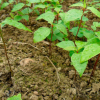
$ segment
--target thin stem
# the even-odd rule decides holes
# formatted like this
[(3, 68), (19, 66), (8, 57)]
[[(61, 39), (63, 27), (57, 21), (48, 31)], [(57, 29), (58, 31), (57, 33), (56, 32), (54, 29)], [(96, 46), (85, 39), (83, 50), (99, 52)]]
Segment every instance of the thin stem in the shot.
[(50, 49), (49, 53), (51, 56), (52, 52), (51, 45), (52, 41), (53, 31), (53, 25), (51, 25), (51, 36), (50, 45)]
[(7, 53), (7, 51), (6, 47), (2, 33), (1, 29), (0, 27), (0, 32), (3, 43), (4, 47), (5, 53), (8, 63), (9, 67), (10, 67), (11, 77), (13, 76), (13, 72), (11, 68), (11, 67)]
[[(85, 9), (83, 7), (83, 16), (82, 14), (80, 22), (77, 33), (74, 40), (75, 47), (77, 47), (75, 43), (75, 41), (77, 37), (79, 31), (82, 23), (82, 19), (84, 14)], [(75, 82), (76, 80), (76, 69), (75, 71)], [(78, 54), (78, 51), (77, 52)]]
[(94, 72), (95, 72), (98, 60), (99, 60), (100, 54), (99, 54), (97, 59), (95, 63), (92, 71), (90, 77), (88, 84), (90, 84), (91, 77), (94, 76)]

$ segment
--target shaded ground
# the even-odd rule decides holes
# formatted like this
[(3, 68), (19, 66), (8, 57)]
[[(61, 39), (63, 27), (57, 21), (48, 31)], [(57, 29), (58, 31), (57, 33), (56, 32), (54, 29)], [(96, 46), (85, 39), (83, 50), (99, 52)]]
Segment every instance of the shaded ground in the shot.
[[(92, 58), (89, 62), (88, 66), (81, 79), (77, 73), (76, 81), (74, 80), (75, 72), (73, 67), (70, 62), (70, 60), (69, 53), (55, 46), (52, 47), (52, 56), (49, 56), (49, 44), (47, 41), (43, 41), (39, 43), (34, 44), (33, 41), (33, 33), (28, 32), (21, 30), (19, 30), (11, 26), (5, 26), (3, 29), (4, 40), (5, 40), (7, 46), (7, 50), (10, 62), (11, 65), (14, 72), (13, 82), (13, 86), (12, 87), (10, 86), (9, 73), (9, 67), (5, 56), (4, 49), (2, 42), (0, 42), (0, 93), (0, 100), (5, 100), (10, 96), (17, 95), (15, 94), (21, 93), (22, 97), (22, 100), (100, 100), (100, 60), (98, 63), (97, 69), (95, 73), (95, 76), (92, 78), (90, 86), (86, 84), (89, 79), (90, 74), (95, 61), (96, 61), (96, 57)], [(37, 16), (32, 16), (31, 18), (30, 16), (30, 21), (27, 25), (33, 32), (38, 28), (42, 26), (47, 26), (49, 25), (45, 22), (41, 20), (42, 21), (37, 21), (35, 20)], [(86, 22), (88, 26), (92, 25), (92, 21), (96, 21), (100, 20), (94, 15), (90, 15), (92, 16), (89, 16), (90, 21)], [(6, 7), (6, 9), (1, 12), (1, 16), (0, 20), (4, 20), (6, 16), (8, 16), (9, 12)], [(72, 3), (68, 2), (64, 2), (63, 4), (63, 8), (66, 12), (68, 10), (68, 6)], [(56, 72), (55, 67), (56, 67), (58, 71), (58, 75)]]

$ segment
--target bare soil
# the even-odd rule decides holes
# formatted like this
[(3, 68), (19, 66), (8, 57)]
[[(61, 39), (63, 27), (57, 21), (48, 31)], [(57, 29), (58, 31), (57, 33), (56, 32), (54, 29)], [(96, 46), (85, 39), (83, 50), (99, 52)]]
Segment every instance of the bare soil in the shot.
[[(18, 30), (17, 28), (10, 26), (6, 25), (2, 30), (5, 42), (6, 42), (7, 50), (8, 55), (12, 69), (13, 69), (14, 75), (12, 78), (13, 82), (13, 86), (11, 86), (10, 74), (10, 70), (8, 65), (7, 58), (6, 60), (3, 44), (1, 40), (0, 45), (0, 100), (7, 100), (8, 97), (21, 93), (22, 97), (22, 100), (100, 100), (100, 61), (98, 62), (97, 69), (96, 69), (94, 77), (92, 77), (91, 82), (88, 86), (88, 81), (94, 64), (96, 60), (97, 56), (92, 58), (89, 62), (89, 63), (82, 77), (80, 78), (77, 72), (76, 75), (76, 82), (75, 79), (75, 70), (73, 66), (71, 64), (69, 54), (67, 51), (63, 50), (62, 49), (55, 46), (55, 43), (51, 43), (53, 44), (52, 49), (52, 54), (50, 57), (49, 52), (49, 42), (45, 40), (39, 43), (33, 43), (33, 35), (34, 31), (40, 27), (45, 26), (50, 26), (44, 20), (38, 21), (36, 21), (37, 15), (31, 15), (29, 22), (25, 25), (33, 31), (32, 33), (21, 30)], [(86, 24), (87, 24), (89, 29), (91, 29), (91, 24), (92, 26), (93, 21), (99, 21), (100, 19), (98, 18), (94, 15), (90, 13), (88, 16), (89, 20)], [(0, 19), (1, 21), (5, 19), (9, 14), (9, 7), (6, 7), (5, 9), (0, 12)], [(74, 3), (74, 0), (72, 0), (72, 2), (70, 2), (64, 1), (63, 5), (63, 9), (64, 11), (68, 11), (68, 7), (73, 3)]]

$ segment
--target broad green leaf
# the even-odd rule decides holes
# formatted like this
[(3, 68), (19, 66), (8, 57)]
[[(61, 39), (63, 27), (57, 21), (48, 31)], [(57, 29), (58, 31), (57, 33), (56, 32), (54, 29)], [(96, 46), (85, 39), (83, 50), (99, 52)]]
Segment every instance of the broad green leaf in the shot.
[(55, 24), (55, 27), (62, 32), (67, 35), (68, 35), (67, 31), (64, 25), (60, 24)]
[[(78, 27), (75, 27), (71, 29), (70, 32), (72, 32), (74, 36), (76, 36), (78, 29)], [(83, 31), (84, 33), (83, 28), (80, 28), (80, 29), (77, 36), (79, 37), (83, 37)]]
[(94, 30), (96, 30), (96, 27), (100, 27), (100, 23), (96, 22), (93, 22), (93, 25), (90, 27)]
[(28, 14), (32, 12), (32, 9), (28, 8), (26, 8), (21, 11), (23, 14)]
[(23, 3), (19, 3), (15, 5), (14, 6), (12, 10), (12, 12), (14, 12), (21, 9), (25, 4)]
[(87, 9), (91, 10), (92, 14), (93, 13), (100, 18), (100, 13), (96, 8), (92, 7), (87, 7)]
[(86, 61), (82, 63), (80, 63), (81, 55), (81, 53), (74, 53), (71, 57), (71, 61), (77, 72), (79, 73), (80, 77), (81, 77), (85, 70), (88, 63), (88, 61)]
[(92, 44), (85, 46), (85, 47), (82, 53), (81, 58), (81, 63), (85, 62), (86, 61), (99, 54), (100, 52), (100, 45), (96, 44)]
[(14, 15), (14, 20), (19, 21), (22, 19), (22, 16), (16, 15), (15, 17)]
[(7, 2), (3, 3), (1, 6), (1, 10), (10, 4)]
[(91, 39), (91, 38), (95, 37), (95, 33), (91, 30), (87, 30), (86, 28), (83, 28), (83, 34), (87, 39)]
[(87, 45), (91, 44), (95, 44), (96, 42), (99, 46), (100, 45), (100, 41), (97, 37), (93, 37), (93, 38), (87, 40)]
[(42, 14), (38, 17), (37, 18), (36, 20), (43, 19), (47, 21), (48, 21), (48, 23), (52, 24), (55, 17), (54, 13), (50, 11), (47, 12)]
[(78, 6), (84, 7), (83, 3), (79, 2), (74, 4), (73, 4), (69, 7), (73, 7)]
[[(88, 21), (89, 19), (87, 17), (83, 16), (82, 19), (82, 21)], [(76, 19), (79, 20), (81, 20), (81, 18)]]
[(98, 37), (100, 40), (100, 31), (96, 32), (95, 33)]
[(50, 33), (50, 28), (44, 27), (40, 27), (39, 29), (34, 32), (34, 35), (33, 39), (34, 43), (40, 42), (41, 41), (45, 39)]
[[(53, 32), (52, 41), (54, 41), (58, 39), (59, 41), (63, 41), (64, 35), (65, 34), (63, 34), (57, 29), (53, 28)], [(47, 38), (50, 40), (51, 40), (51, 33)]]
[(39, 3), (41, 1), (39, 0), (27, 0), (28, 2), (33, 3)]
[(26, 27), (21, 23), (11, 19), (11, 20), (7, 18), (1, 23), (4, 23), (15, 27), (19, 29), (22, 29), (26, 31), (33, 32), (31, 30)]
[(57, 46), (64, 49), (64, 50), (73, 51), (71, 50), (76, 50), (76, 48), (73, 41), (68, 41), (70, 40), (66, 41), (63, 41), (59, 43), (56, 44)]
[(45, 8), (47, 6), (43, 4), (38, 4), (34, 6), (34, 9), (41, 8)]
[(78, 49), (79, 50), (85, 46), (86, 44), (86, 42), (80, 41), (75, 41), (75, 43)]
[(21, 17), (27, 21), (29, 21), (29, 15), (24, 15)]
[(69, 22), (70, 21), (74, 21), (78, 19), (79, 17), (80, 19), (83, 13), (81, 10), (73, 9), (70, 10), (66, 13), (60, 13), (60, 16), (65, 23)]
[(18, 96), (14, 95), (14, 96), (7, 99), (8, 100), (23, 100), (21, 98), (21, 94), (16, 95)]
[(14, 3), (14, 0), (9, 0), (10, 5), (13, 1)]

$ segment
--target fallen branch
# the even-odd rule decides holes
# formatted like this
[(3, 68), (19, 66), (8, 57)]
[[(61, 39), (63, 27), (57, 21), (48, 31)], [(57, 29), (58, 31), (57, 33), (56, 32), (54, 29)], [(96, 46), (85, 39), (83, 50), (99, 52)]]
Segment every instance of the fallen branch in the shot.
[(36, 47), (28, 43), (18, 42), (12, 42), (13, 44), (17, 44), (28, 45), (38, 50), (41, 50)]
[(57, 68), (55, 66), (49, 58), (50, 57), (45, 56), (49, 61), (55, 69), (56, 71), (57, 76), (58, 84), (60, 83), (60, 79)]

